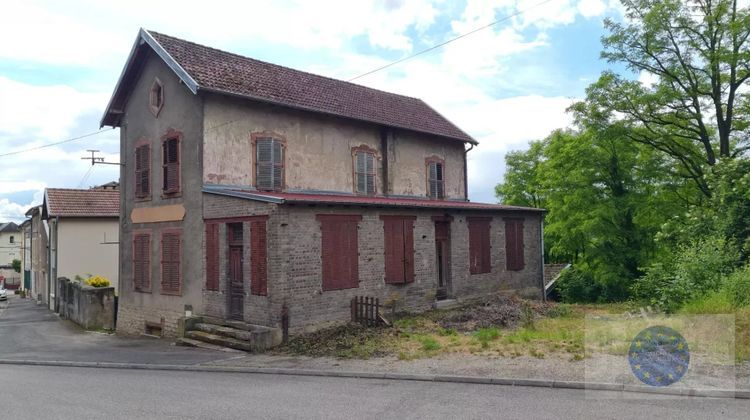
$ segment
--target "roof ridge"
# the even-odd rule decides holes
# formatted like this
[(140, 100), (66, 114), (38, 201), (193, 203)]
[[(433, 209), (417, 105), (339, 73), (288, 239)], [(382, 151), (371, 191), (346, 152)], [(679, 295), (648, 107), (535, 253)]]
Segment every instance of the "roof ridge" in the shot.
[(345, 83), (360, 88), (374, 91), (391, 95), (398, 97), (421, 101), (421, 102), (425, 102), (420, 98), (370, 87), (352, 82), (299, 69), (249, 57), (241, 54), (232, 52), (209, 46), (152, 30), (143, 29), (148, 33), (180, 41), (185, 43), (215, 51), (247, 60), (253, 61), (274, 67), (306, 74), (312, 76), (330, 80), (339, 83)]
[(110, 189), (82, 188), (77, 188), (57, 187), (49, 187), (45, 190), (64, 191), (73, 191), (90, 192), (88, 191), (97, 192), (118, 193), (119, 195), (119, 190), (114, 189)]

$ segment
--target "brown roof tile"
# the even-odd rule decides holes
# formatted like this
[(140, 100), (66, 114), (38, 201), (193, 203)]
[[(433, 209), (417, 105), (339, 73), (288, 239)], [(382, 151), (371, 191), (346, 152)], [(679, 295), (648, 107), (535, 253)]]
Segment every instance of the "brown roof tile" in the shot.
[(57, 216), (62, 217), (119, 217), (119, 205), (120, 195), (118, 190), (76, 189), (47, 188), (45, 196), (46, 215), (53, 217)]
[(436, 135), (466, 142), (477, 143), (474, 139), (456, 126), (420, 99), (390, 93), (249, 58), (204, 46), (148, 30), (153, 39), (198, 83), (198, 88), (270, 102), (292, 107)]

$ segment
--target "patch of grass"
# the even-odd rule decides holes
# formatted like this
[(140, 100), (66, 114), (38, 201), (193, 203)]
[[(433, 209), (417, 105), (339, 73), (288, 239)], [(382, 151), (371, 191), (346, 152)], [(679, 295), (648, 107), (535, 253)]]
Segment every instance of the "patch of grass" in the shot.
[(424, 336), (419, 339), (422, 346), (422, 350), (427, 351), (435, 351), (441, 349), (442, 346), (440, 344), (434, 337), (430, 336)]
[(734, 313), (733, 305), (730, 296), (726, 293), (722, 291), (710, 293), (700, 298), (691, 300), (682, 307), (679, 312), (683, 314), (729, 314)]
[(457, 336), (458, 334), (456, 330), (451, 328), (441, 328), (439, 331), (439, 335), (444, 336)]

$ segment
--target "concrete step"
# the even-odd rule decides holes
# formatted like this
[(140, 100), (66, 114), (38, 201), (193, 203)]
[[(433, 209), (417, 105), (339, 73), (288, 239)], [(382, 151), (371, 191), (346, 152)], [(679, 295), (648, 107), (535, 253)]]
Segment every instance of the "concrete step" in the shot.
[(239, 350), (238, 350), (197, 340), (183, 337), (176, 340), (175, 344), (181, 346), (194, 347), (206, 349), (231, 353), (243, 353)]
[(185, 331), (185, 338), (200, 341), (219, 346), (250, 352), (256, 350), (255, 346), (252, 343), (234, 338), (213, 334), (202, 331)]

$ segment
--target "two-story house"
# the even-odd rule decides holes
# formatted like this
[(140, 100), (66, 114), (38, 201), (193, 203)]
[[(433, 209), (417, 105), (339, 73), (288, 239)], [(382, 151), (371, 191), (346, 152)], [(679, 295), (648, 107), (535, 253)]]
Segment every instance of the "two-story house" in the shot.
[(354, 296), (378, 297), (381, 302), (396, 302), (398, 310), (416, 311), (431, 307), (440, 299), (469, 299), (504, 290), (542, 298), (542, 214), (541, 210), (467, 201), (467, 152), (478, 142), (422, 101), (243, 57), (154, 32), (141, 29), (102, 120), (102, 125), (121, 128), (121, 219), (119, 332), (129, 334), (158, 330), (165, 335), (176, 335), (178, 319), (189, 313), (271, 327), (287, 327), (292, 333), (350, 319), (350, 299)]

